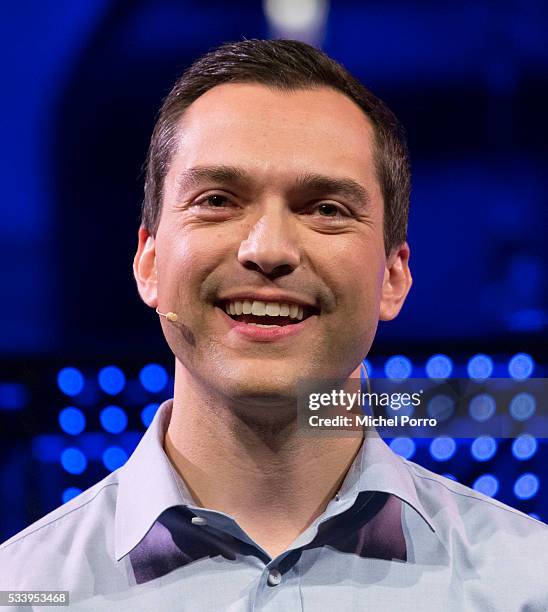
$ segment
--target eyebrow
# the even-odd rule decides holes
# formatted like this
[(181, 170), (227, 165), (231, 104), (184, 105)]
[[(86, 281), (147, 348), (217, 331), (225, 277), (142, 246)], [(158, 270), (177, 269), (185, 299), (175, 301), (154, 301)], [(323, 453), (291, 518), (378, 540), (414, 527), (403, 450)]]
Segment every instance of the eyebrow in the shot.
[[(305, 191), (314, 193), (318, 195), (328, 193), (341, 196), (368, 208), (371, 203), (371, 197), (369, 191), (359, 183), (350, 177), (336, 177), (315, 173), (305, 172), (297, 177), (291, 191)], [(253, 176), (243, 169), (235, 166), (223, 165), (197, 166), (184, 171), (177, 177), (177, 190), (180, 197), (188, 190), (198, 187), (205, 182), (212, 182), (227, 185), (241, 185), (253, 182)]]

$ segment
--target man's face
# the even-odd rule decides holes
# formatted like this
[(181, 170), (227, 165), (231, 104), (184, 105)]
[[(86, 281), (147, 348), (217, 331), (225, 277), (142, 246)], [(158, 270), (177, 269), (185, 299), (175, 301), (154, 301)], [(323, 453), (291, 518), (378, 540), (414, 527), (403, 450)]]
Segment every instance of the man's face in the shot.
[[(165, 181), (163, 206), (158, 232), (154, 240), (142, 229), (134, 267), (141, 295), (149, 306), (175, 312), (193, 334), (183, 334), (180, 326), (161, 320), (169, 347), (190, 374), (215, 390), (240, 401), (263, 395), (286, 399), (294, 395), (298, 378), (344, 378), (350, 375), (369, 350), (380, 318), (391, 319), (398, 313), (411, 283), (407, 260), (409, 252), (406, 244), (387, 262), (383, 240), (383, 202), (373, 163), (374, 131), (364, 113), (347, 96), (327, 88), (286, 93), (257, 84), (226, 84), (213, 88), (193, 103), (182, 116), (176, 149)], [(284, 326), (268, 328), (253, 326), (249, 317), (226, 314), (227, 302), (258, 301), (303, 305), (303, 321), (285, 318), (251, 319), (271, 326), (282, 321)], [(276, 305), (266, 309), (276, 313)]]

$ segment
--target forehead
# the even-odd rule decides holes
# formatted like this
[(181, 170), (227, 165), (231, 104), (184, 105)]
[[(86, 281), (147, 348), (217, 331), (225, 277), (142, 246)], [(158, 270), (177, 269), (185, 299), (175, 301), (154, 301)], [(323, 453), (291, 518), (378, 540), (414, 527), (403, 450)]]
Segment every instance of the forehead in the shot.
[(373, 188), (374, 176), (373, 156), (374, 131), (370, 121), (360, 108), (344, 94), (326, 87), (288, 92), (258, 84), (236, 83), (216, 86), (204, 94), (188, 107), (179, 123), (178, 140), (170, 171), (178, 172), (194, 166), (228, 164), (242, 167), (258, 175), (263, 175), (271, 180), (274, 176), (287, 177), (304, 172), (314, 172), (334, 175), (341, 174), (366, 182)]

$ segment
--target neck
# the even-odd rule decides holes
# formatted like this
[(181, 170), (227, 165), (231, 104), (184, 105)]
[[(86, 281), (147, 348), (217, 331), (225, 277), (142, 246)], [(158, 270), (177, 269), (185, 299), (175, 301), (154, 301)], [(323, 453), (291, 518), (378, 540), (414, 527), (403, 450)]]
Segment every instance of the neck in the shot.
[(166, 454), (185, 482), (197, 505), (231, 515), (246, 532), (267, 550), (282, 551), (321, 514), (340, 486), (362, 443), (362, 437), (304, 436), (298, 432), (295, 408), (292, 417), (262, 425), (242, 417), (242, 413), (200, 385), (177, 360), (176, 365), (173, 409), (164, 444)]

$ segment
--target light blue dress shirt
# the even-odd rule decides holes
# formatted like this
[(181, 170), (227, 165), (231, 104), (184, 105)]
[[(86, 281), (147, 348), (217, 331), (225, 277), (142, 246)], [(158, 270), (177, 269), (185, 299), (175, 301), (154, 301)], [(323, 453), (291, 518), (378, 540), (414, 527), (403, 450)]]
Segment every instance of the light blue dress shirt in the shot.
[(548, 608), (548, 526), (525, 514), (395, 455), (379, 436), (367, 436), (337, 494), (322, 513), (283, 553), (272, 559), (229, 515), (197, 506), (162, 448), (173, 405), (173, 399), (163, 403), (133, 454), (123, 467), (0, 545), (0, 590), (69, 590), (71, 610), (233, 612), (242, 611), (313, 612), (338, 610), (547, 612)]

